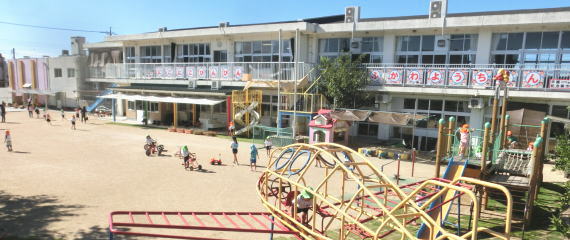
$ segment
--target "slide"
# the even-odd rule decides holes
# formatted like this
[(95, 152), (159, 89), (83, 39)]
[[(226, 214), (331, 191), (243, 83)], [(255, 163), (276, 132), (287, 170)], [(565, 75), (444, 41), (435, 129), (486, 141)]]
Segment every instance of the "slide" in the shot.
[[(101, 104), (101, 103), (106, 99), (97, 97), (96, 101), (90, 105), (86, 107), (87, 112), (91, 112)], [(100, 96), (101, 96), (113, 93), (112, 92), (112, 90), (108, 89), (106, 90), (104, 90)], [(118, 84), (113, 84), (112, 87), (116, 87), (117, 85)]]
[[(452, 207), (453, 199), (457, 193), (456, 191), (448, 191), (442, 195), (439, 200), (437, 200), (431, 203), (428, 209), (436, 208), (428, 213), (435, 221), (442, 224), (447, 218)], [(452, 181), (462, 176), (466, 167), (468, 163), (468, 158), (463, 159), (460, 157), (452, 157), (447, 160), (449, 161), (448, 166), (445, 171), (443, 177), (444, 179)], [(420, 239), (429, 239), (430, 232), (428, 227), (423, 223), (417, 233), (417, 237)], [(446, 203), (441, 206), (437, 206), (442, 203)]]
[[(260, 114), (257, 111), (253, 110), (257, 107), (258, 103), (256, 102), (252, 102), (248, 107), (240, 111), (234, 115), (234, 121), (241, 125), (245, 125), (246, 126), (240, 129), (235, 132), (235, 135), (240, 135), (240, 134), (248, 131), (252, 128), (259, 123), (260, 118)], [(251, 119), (249, 124), (247, 126), (243, 121), (243, 117), (246, 113), (250, 113), (251, 115)]]

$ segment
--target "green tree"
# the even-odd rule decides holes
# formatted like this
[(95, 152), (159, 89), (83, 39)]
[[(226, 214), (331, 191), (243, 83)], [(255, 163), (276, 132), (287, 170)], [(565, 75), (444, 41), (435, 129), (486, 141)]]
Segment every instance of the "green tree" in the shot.
[(322, 58), (319, 67), (321, 71), (321, 78), (318, 83), (319, 89), (329, 102), (336, 104), (336, 107), (345, 108), (356, 108), (361, 106), (370, 97), (363, 90), (367, 82), (368, 76), (366, 69), (360, 66), (361, 63), (360, 58), (356, 60), (351, 60), (350, 56), (345, 55), (334, 59)]
[(555, 148), (556, 159), (555, 162), (555, 169), (564, 171), (567, 176), (570, 172), (570, 137), (568, 133), (566, 133), (559, 136), (558, 136), (557, 140), (557, 144)]

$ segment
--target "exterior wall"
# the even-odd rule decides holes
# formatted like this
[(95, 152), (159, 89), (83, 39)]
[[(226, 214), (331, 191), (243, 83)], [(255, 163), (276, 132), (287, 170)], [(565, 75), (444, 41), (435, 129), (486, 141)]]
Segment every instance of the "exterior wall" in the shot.
[[(22, 91), (26, 89), (37, 90), (49, 90), (48, 61), (46, 58), (26, 58), (24, 59), (8, 60), (9, 71), (13, 73), (9, 76), (11, 84), (13, 83), (12, 89), (16, 91), (15, 96), (20, 103), (22, 103), (30, 97), (29, 93), (28, 95), (18, 91)], [(33, 99), (39, 104), (45, 104), (45, 96), (34, 96)], [(31, 88), (24, 88), (24, 84), (30, 84)]]
[[(49, 58), (49, 72), (51, 80), (50, 83), (50, 87), (52, 91), (61, 92), (56, 97), (52, 97), (49, 104), (53, 106), (74, 107), (78, 107), (79, 88), (84, 70), (83, 65), (81, 61), (84, 56), (60, 56), (60, 57)], [(61, 69), (62, 73), (62, 77), (55, 77), (55, 69)], [(69, 78), (68, 74), (68, 69), (74, 69), (74, 76)]]

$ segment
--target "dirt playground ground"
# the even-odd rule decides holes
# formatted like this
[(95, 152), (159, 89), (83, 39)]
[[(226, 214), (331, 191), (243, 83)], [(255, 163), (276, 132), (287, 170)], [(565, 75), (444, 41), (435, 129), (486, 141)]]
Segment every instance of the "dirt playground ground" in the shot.
[[(187, 211), (265, 211), (256, 195), (256, 185), (260, 173), (265, 167), (258, 168), (258, 172), (251, 172), (248, 166), (250, 143), (240, 142), (239, 153), (240, 166), (233, 166), (229, 139), (167, 132), (161, 129), (147, 129), (109, 124), (107, 120), (97, 120), (93, 115), (87, 124), (77, 122), (77, 130), (71, 130), (69, 120), (62, 120), (58, 112), (49, 111), (54, 121), (50, 127), (44, 119), (28, 118), (27, 112), (8, 112), (7, 117), (8, 123), (0, 125), (0, 129), (10, 129), (13, 136), (14, 152), (7, 152), (3, 143), (0, 149), (0, 236), (36, 236), (40, 239), (108, 239), (108, 215), (111, 211), (122, 210)], [(204, 172), (185, 171), (179, 159), (172, 155), (181, 144), (187, 144), (191, 152), (196, 152), (200, 163), (206, 168)], [(147, 133), (167, 148), (166, 157), (145, 157), (143, 147)], [(253, 238), (234, 233), (207, 232), (199, 236), (250, 239), (267, 239), (268, 235), (257, 235)], [(419, 179), (433, 176), (432, 164), (417, 163), (415, 176)], [(224, 162), (224, 166), (210, 166), (206, 160), (220, 155)], [(402, 178), (410, 177), (410, 162), (402, 162)], [(396, 164), (390, 164), (383, 169), (388, 176), (394, 176)], [(266, 150), (261, 150), (258, 165), (265, 166), (267, 162)], [(379, 166), (389, 161), (375, 159)], [(550, 171), (545, 177), (554, 176)]]

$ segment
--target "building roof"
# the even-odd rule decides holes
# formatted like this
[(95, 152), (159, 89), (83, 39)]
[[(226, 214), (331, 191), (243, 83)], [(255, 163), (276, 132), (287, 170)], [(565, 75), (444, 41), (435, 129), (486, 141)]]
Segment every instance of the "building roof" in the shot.
[(132, 91), (137, 91), (160, 92), (169, 92), (186, 94), (199, 95), (217, 95), (222, 96), (231, 94), (231, 90), (241, 90), (241, 87), (235, 87), (225, 86), (217, 90), (213, 90), (209, 87), (200, 86), (194, 89), (189, 89), (188, 87), (177, 85), (148, 84), (133, 84), (130, 86), (112, 87), (111, 89), (119, 91), (123, 90)]

